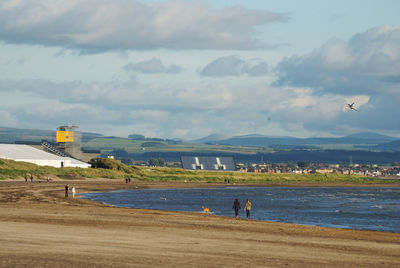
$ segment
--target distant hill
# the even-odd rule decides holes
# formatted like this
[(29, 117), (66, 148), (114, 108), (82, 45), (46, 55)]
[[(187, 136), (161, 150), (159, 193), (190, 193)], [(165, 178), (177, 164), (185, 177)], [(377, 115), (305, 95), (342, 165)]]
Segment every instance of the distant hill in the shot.
[(360, 133), (352, 134), (345, 137), (349, 138), (353, 138), (366, 140), (373, 141), (385, 141), (387, 142), (396, 140), (397, 138), (383, 135), (375, 133), (369, 132), (364, 132)]
[(194, 153), (185, 151), (160, 151), (137, 153), (128, 153), (124, 151), (124, 155), (118, 155), (115, 151), (113, 155), (118, 159), (133, 159), (136, 161), (146, 161), (153, 158), (161, 158), (167, 161), (180, 161), (181, 156), (213, 156), (217, 157), (226, 156), (233, 157), (237, 163), (287, 163), (289, 162), (296, 163), (300, 161), (306, 161), (312, 163), (327, 163), (348, 165), (350, 162), (358, 164), (372, 164), (387, 165), (400, 160), (400, 152), (377, 152), (357, 150), (352, 151), (348, 150), (282, 150), (277, 152), (248, 154), (236, 152), (205, 152), (207, 153), (198, 152)]
[(397, 138), (392, 137), (374, 133), (358, 133), (342, 137), (330, 138), (321, 137), (311, 138), (299, 138), (283, 136), (284, 137), (275, 137), (259, 135), (257, 134), (231, 137), (226, 139), (210, 140), (210, 136), (205, 138), (208, 144), (219, 144), (239, 146), (247, 146), (268, 147), (276, 145), (292, 146), (309, 145), (333, 145), (337, 144), (368, 145), (376, 145), (382, 143), (390, 142), (396, 140)]
[(201, 143), (205, 144), (209, 142), (213, 142), (221, 140), (224, 140), (230, 138), (230, 136), (219, 134), (212, 134), (211, 135), (198, 139), (189, 141), (195, 143)]
[[(0, 142), (3, 143), (27, 142), (41, 142), (42, 140), (55, 141), (56, 134), (56, 130), (50, 130), (28, 129), (21, 129), (4, 127), (0, 127)], [(82, 142), (86, 142), (89, 140), (100, 137), (103, 137), (103, 135), (96, 133), (80, 132)]]
[[(357, 148), (376, 150), (395, 151), (400, 151), (399, 146), (397, 142), (398, 138), (392, 137), (370, 132), (364, 132), (349, 135), (342, 137), (325, 137), (303, 138), (298, 138), (286, 136), (268, 136), (257, 134), (251, 134), (239, 136), (230, 136), (219, 134), (213, 134), (203, 138), (191, 141), (189, 142), (200, 144), (221, 145), (240, 146), (263, 147), (291, 149), (306, 147), (312, 148), (316, 146), (331, 145), (351, 145)], [(43, 139), (51, 141), (55, 141), (55, 130), (23, 129), (0, 127), (0, 142), (5, 143), (11, 143), (28, 141), (33, 142), (39, 142)], [(81, 132), (82, 142), (85, 143), (96, 138), (105, 137), (101, 134), (85, 132)], [(118, 139), (118, 137), (108, 137), (108, 139)]]
[(359, 146), (359, 148), (361, 148), (376, 151), (387, 151), (396, 152), (400, 152), (400, 140), (396, 140), (394, 141), (393, 141), (372, 146)]

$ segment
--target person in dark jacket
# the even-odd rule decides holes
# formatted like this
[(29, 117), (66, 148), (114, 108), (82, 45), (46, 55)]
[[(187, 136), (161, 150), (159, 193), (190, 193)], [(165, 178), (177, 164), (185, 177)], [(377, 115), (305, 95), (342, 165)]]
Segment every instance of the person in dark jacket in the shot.
[(236, 198), (233, 204), (233, 208), (235, 211), (235, 216), (237, 220), (239, 218), (238, 213), (239, 215), (239, 211), (241, 207), (241, 205), (238, 199), (239, 198)]
[(68, 197), (69, 187), (68, 183), (65, 187), (65, 197)]

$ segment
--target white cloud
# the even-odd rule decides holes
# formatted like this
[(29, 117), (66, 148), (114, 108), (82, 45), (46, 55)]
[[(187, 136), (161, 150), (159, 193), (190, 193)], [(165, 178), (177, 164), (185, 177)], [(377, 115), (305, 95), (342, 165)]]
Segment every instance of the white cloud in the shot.
[[(157, 80), (145, 83), (134, 80), (122, 81), (117, 79), (107, 83), (97, 82), (84, 83), (78, 81), (57, 83), (46, 80), (0, 80), (0, 94), (11, 101), (15, 94), (27, 96), (22, 104), (16, 101), (11, 104), (13, 117), (3, 117), (8, 123), (25, 125), (42, 123), (57, 125), (70, 122), (93, 128), (106, 134), (141, 133), (147, 136), (190, 138), (200, 137), (217, 132), (232, 135), (239, 133), (260, 133), (265, 134), (294, 133), (324, 133), (341, 134), (345, 131), (365, 130), (396, 131), (400, 130), (398, 121), (400, 93), (400, 68), (394, 68), (400, 64), (400, 54), (393, 48), (400, 47), (397, 37), (398, 27), (379, 27), (355, 36), (347, 42), (331, 38), (326, 44), (310, 53), (285, 59), (278, 66), (279, 81), (273, 86), (260, 79), (201, 79), (193, 81), (173, 79), (173, 81)], [(212, 62), (217, 66), (213, 72), (222, 76), (227, 74), (240, 75), (247, 74), (249, 68), (263, 62), (259, 60), (244, 60), (236, 56), (229, 56)], [(138, 65), (143, 70), (164, 70), (170, 67), (155, 59), (154, 66)], [(359, 112), (350, 112), (344, 108), (348, 102), (355, 102)], [(217, 64), (221, 59), (224, 64)]]
[(131, 71), (150, 74), (159, 73), (178, 73), (182, 71), (182, 68), (179, 66), (174, 64), (167, 66), (166, 66), (162, 63), (160, 59), (156, 58), (152, 58), (151, 60), (134, 63), (130, 63), (124, 66), (123, 68), (127, 71)]
[(301, 131), (331, 130), (336, 128), (335, 122), (344, 115), (342, 109), (346, 101), (346, 96), (328, 94), (315, 96), (313, 89), (290, 87), (270, 87), (259, 81), (255, 83), (228, 81), (178, 84), (143, 84), (122, 82), (88, 84), (80, 83), (52, 83), (40, 80), (20, 81), (11, 81), (0, 83), (0, 91), (7, 92), (6, 88), (11, 86), (14, 90), (9, 94), (30, 94), (35, 100), (30, 103), (16, 104), (13, 107), (16, 118), (23, 125), (46, 123), (52, 126), (67, 123), (75, 123), (86, 129), (92, 127), (109, 135), (127, 135), (134, 132), (144, 134), (148, 136), (190, 138), (205, 136), (211, 133), (219, 132), (231, 134), (244, 133), (276, 133), (280, 131), (290, 132), (295, 125), (302, 125)]
[(362, 106), (363, 106), (362, 109), (368, 108), (369, 109), (373, 108), (369, 103), (370, 97), (365, 95), (359, 95), (357, 96), (348, 96), (345, 98), (346, 104), (345, 106), (344, 104), (342, 111), (347, 112), (352, 112), (347, 105), (348, 104), (354, 103), (354, 108), (358, 109)]
[[(330, 122), (336, 124), (341, 123), (353, 128), (377, 130), (400, 130), (400, 124), (393, 123), (398, 121), (397, 116), (400, 112), (400, 108), (397, 104), (400, 100), (400, 26), (380, 26), (355, 35), (347, 42), (334, 39), (329, 41), (319, 49), (305, 55), (287, 58), (280, 63), (277, 68), (279, 78), (275, 85), (279, 86), (288, 85), (296, 87), (309, 87), (317, 94), (324, 96), (330, 94), (336, 96), (346, 96), (346, 102), (355, 102), (359, 109), (359, 113), (346, 113), (346, 117), (339, 116), (336, 121)], [(322, 108), (316, 112), (324, 112)], [(346, 112), (341, 105), (342, 112)], [(307, 128), (313, 127), (310, 123)]]
[(190, 131), (187, 129), (177, 129), (173, 131), (173, 136), (176, 137), (181, 137), (187, 135)]
[(17, 127), (19, 122), (12, 110), (8, 109), (0, 108), (0, 118), (1, 126), (13, 127)]
[(169, 114), (170, 116), (169, 112), (153, 109), (149, 109), (141, 110), (143, 109), (140, 109), (132, 111), (129, 114), (129, 118), (136, 120), (154, 122), (152, 123), (156, 122), (168, 120)]
[(163, 48), (178, 49), (249, 49), (257, 47), (260, 42), (253, 37), (254, 27), (273, 22), (286, 20), (287, 15), (266, 11), (252, 10), (241, 7), (225, 8), (221, 10), (214, 10), (203, 1), (185, 1), (181, 0), (149, 3), (131, 0), (72, 0), (68, 1), (54, 0), (26, 0), (22, 1), (6, 0), (0, 6), (0, 40), (10, 43), (38, 44), (48, 46), (60, 46), (92, 53), (107, 50), (145, 49)]
[(199, 73), (203, 76), (218, 77), (247, 75), (252, 76), (262, 76), (268, 74), (268, 64), (262, 60), (256, 59), (246, 61), (234, 55), (232, 55), (219, 58), (206, 65)]
[(323, 58), (322, 66), (327, 70), (343, 70), (349, 68), (352, 64), (353, 58), (345, 43), (345, 42), (335, 39), (331, 39), (322, 49), (321, 54), (323, 55), (319, 55)]
[[(385, 94), (385, 92), (393, 92), (393, 84), (396, 84), (400, 75), (400, 27), (390, 26), (381, 26), (356, 35), (347, 42), (341, 41), (333, 38), (320, 48), (309, 54), (287, 58), (280, 63), (277, 69), (280, 78), (277, 84), (281, 85), (285, 84), (303, 87), (311, 87), (326, 92), (345, 94), (349, 95), (356, 94)], [(396, 97), (400, 97), (400, 93)]]

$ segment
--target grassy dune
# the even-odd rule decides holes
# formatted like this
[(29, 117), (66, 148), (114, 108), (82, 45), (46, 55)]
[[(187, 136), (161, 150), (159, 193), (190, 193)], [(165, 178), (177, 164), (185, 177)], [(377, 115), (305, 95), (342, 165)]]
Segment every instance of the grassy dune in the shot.
[(399, 179), (384, 179), (367, 177), (356, 175), (330, 174), (326, 177), (322, 174), (266, 174), (213, 171), (192, 171), (174, 168), (140, 167), (127, 166), (116, 160), (113, 166), (113, 169), (95, 168), (84, 169), (80, 168), (64, 168), (44, 167), (29, 163), (0, 159), (0, 180), (11, 179), (22, 179), (27, 174), (32, 174), (37, 179), (45, 179), (48, 177), (66, 179), (98, 178), (121, 179), (128, 177), (135, 179), (149, 181), (199, 181), (217, 183), (223, 183), (225, 179), (237, 184), (246, 183), (294, 184), (299, 183), (341, 183), (364, 184), (386, 184), (399, 183)]
[(124, 170), (112, 169), (96, 169), (88, 168), (90, 169), (68, 167), (64, 168), (58, 168), (47, 166), (39, 166), (31, 163), (0, 159), (0, 180), (11, 179), (17, 179), (24, 178), (26, 174), (32, 174), (35, 179), (45, 179), (48, 177), (53, 178), (70, 179), (93, 178), (100, 178), (121, 179), (126, 177), (139, 178), (142, 176), (139, 169), (132, 167), (128, 167)]
[(181, 181), (183, 180), (190, 181), (223, 182), (229, 179), (230, 183), (256, 183), (275, 183), (279, 184), (302, 183), (344, 183), (367, 184), (383, 183), (381, 184), (399, 183), (399, 180), (393, 179), (386, 179), (374, 178), (356, 175), (329, 174), (326, 178), (324, 174), (294, 174), (290, 173), (278, 174), (269, 174), (249, 173), (231, 172), (209, 171), (189, 171), (180, 169), (166, 168), (145, 168), (140, 170), (142, 170), (144, 175), (142, 179), (156, 181)]

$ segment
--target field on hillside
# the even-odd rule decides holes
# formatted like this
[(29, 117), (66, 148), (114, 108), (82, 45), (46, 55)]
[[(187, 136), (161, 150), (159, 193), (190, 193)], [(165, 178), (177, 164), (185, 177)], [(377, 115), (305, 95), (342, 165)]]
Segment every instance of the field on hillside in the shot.
[[(318, 138), (298, 139), (290, 137), (267, 137), (248, 135), (237, 137), (233, 144), (243, 144), (241, 145), (218, 145), (206, 144), (192, 143), (181, 141), (156, 138), (134, 137), (136, 138), (106, 137), (100, 134), (82, 132), (82, 146), (85, 153), (80, 159), (87, 161), (94, 157), (112, 155), (126, 163), (142, 163), (154, 159), (162, 159), (167, 162), (179, 162), (182, 155), (215, 156), (232, 156), (237, 163), (284, 163), (304, 161), (311, 163), (334, 164), (347, 165), (351, 162), (360, 165), (378, 165), (382, 166), (391, 165), (395, 162), (399, 162), (400, 156), (400, 151), (392, 150), (381, 151), (373, 149), (376, 144), (389, 141), (396, 138), (373, 134), (361, 134), (338, 138)], [(35, 142), (39, 144), (42, 139), (55, 139), (55, 131), (47, 131), (39, 130), (0, 128), (0, 140), (7, 143), (20, 142)], [(397, 148), (394, 143), (389, 143), (389, 147)]]
[(96, 150), (100, 151), (103, 157), (110, 155), (127, 163), (133, 163), (143, 161), (147, 161), (153, 158), (160, 158), (168, 162), (179, 162), (182, 155), (232, 156), (237, 163), (283, 163), (305, 161), (312, 163), (323, 163), (347, 165), (351, 162), (362, 165), (366, 164), (389, 165), (400, 160), (400, 152), (380, 152), (360, 150), (349, 150), (337, 149), (332, 145), (331, 150), (305, 148), (301, 147), (297, 148), (282, 146), (274, 146), (266, 148), (247, 146), (219, 145), (201, 144), (183, 142), (179, 141), (156, 139), (134, 140), (126, 138), (108, 137), (94, 138), (82, 145), (87, 150)]
[(128, 153), (132, 153), (139, 154), (147, 152), (182, 152), (205, 153), (221, 152), (228, 153), (255, 154), (258, 152), (272, 152), (272, 149), (268, 149), (255, 147), (222, 145), (212, 145), (191, 143), (170, 141), (148, 140), (133, 140), (126, 138), (119, 138), (115, 137), (111, 138), (102, 137), (93, 139), (83, 144), (85, 149), (94, 150), (99, 150), (103, 153), (109, 153), (115, 150), (124, 150)]

